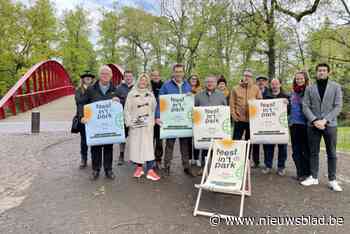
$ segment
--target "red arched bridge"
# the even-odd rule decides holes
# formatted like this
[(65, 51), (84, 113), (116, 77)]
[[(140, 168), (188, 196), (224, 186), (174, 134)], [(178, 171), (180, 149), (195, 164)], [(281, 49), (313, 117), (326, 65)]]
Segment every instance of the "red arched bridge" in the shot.
[[(39, 106), (50, 102), (62, 97), (74, 94), (75, 88), (69, 75), (62, 65), (59, 62), (52, 60), (41, 62), (35, 65), (22, 77), (16, 83), (4, 96), (0, 101), (0, 119), (3, 119), (10, 115), (15, 115), (19, 112), (25, 112)], [(115, 64), (107, 64), (112, 69), (113, 75), (112, 81), (113, 85), (117, 85), (121, 82), (123, 75), (123, 69), (119, 66)]]

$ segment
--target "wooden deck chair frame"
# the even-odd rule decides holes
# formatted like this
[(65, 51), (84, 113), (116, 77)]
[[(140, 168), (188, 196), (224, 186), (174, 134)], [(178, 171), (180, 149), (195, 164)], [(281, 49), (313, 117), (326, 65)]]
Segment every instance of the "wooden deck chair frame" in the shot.
[[(249, 159), (250, 145), (250, 141), (246, 141), (245, 164), (243, 175), (243, 182), (242, 187), (240, 191), (221, 192), (217, 192), (220, 193), (236, 195), (240, 195), (241, 197), (239, 216), (239, 217), (243, 217), (244, 203), (245, 196), (251, 196), (251, 185), (250, 170)], [(195, 216), (199, 215), (208, 216), (210, 217), (214, 215), (218, 215), (223, 218), (228, 216), (228, 215), (210, 212), (206, 211), (202, 211), (198, 209), (199, 207), (200, 199), (202, 194), (202, 190), (213, 191), (208, 189), (203, 189), (205, 188), (201, 187), (205, 182), (209, 174), (209, 162), (211, 161), (212, 157), (211, 153), (214, 143), (212, 143), (209, 148), (205, 165), (202, 176), (201, 183), (200, 185), (196, 184), (195, 187), (199, 189), (195, 206), (193, 214)]]

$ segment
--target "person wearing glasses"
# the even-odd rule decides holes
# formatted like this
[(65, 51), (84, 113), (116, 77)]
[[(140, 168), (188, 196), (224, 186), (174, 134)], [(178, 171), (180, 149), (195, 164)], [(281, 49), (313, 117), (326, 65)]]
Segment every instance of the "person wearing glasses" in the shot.
[(245, 140), (250, 139), (249, 114), (248, 100), (262, 99), (262, 95), (257, 85), (254, 84), (253, 77), (253, 73), (250, 69), (246, 69), (243, 73), (243, 78), (238, 85), (233, 88), (231, 92), (230, 99), (230, 109), (232, 118), (234, 122), (234, 126), (233, 139), (236, 140), (241, 140), (244, 134)]

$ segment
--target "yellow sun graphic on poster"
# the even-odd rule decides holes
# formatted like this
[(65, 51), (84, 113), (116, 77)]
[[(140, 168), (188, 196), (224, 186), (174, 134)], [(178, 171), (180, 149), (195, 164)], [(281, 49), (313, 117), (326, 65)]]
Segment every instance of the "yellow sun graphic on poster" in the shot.
[(193, 124), (198, 125), (201, 123), (201, 115), (200, 111), (196, 110), (193, 110), (192, 116), (193, 122)]
[(219, 141), (218, 141), (221, 146), (225, 149), (229, 149), (233, 146), (235, 142), (233, 140), (229, 139), (224, 139)]
[(88, 121), (92, 118), (93, 114), (92, 108), (89, 106), (84, 106), (84, 119), (86, 119)]
[(163, 99), (161, 97), (159, 102), (160, 108), (160, 112), (166, 112), (168, 108), (168, 103), (166, 99)]
[(249, 108), (249, 117), (253, 119), (254, 118), (256, 117), (257, 113), (257, 107), (254, 105), (250, 105)]

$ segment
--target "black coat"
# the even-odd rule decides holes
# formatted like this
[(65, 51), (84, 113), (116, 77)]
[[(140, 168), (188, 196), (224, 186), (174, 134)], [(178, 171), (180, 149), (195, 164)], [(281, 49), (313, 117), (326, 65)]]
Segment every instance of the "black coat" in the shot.
[(291, 106), (290, 103), (290, 95), (281, 90), (281, 91), (277, 96), (273, 95), (271, 90), (270, 88), (267, 92), (265, 97), (263, 98), (266, 99), (271, 99), (284, 98), (288, 100), (287, 109), (288, 116), (290, 113)]
[[(111, 82), (109, 88), (106, 93), (104, 95), (99, 86), (99, 81), (96, 81), (93, 85), (89, 87), (85, 93), (81, 98), (80, 104), (81, 103), (83, 107), (84, 105), (99, 101), (107, 100), (117, 97), (120, 99), (121, 99), (121, 95), (119, 93), (112, 84)], [(78, 116), (83, 116), (83, 108), (84, 107), (78, 109), (78, 112), (79, 110)]]
[(161, 81), (157, 82), (151, 81), (152, 90), (157, 101), (158, 101), (159, 97), (159, 91), (163, 84), (163, 81), (159, 80)]
[(86, 89), (84, 87), (80, 87), (76, 89), (75, 94), (76, 112), (76, 114), (80, 120), (83, 116), (83, 108), (85, 100)]
[(120, 84), (120, 85), (116, 87), (116, 91), (117, 91), (119, 95), (120, 101), (123, 106), (124, 107), (126, 100), (127, 96), (129, 92), (132, 88), (134, 86), (130, 86), (130, 87), (125, 83), (124, 83)]

